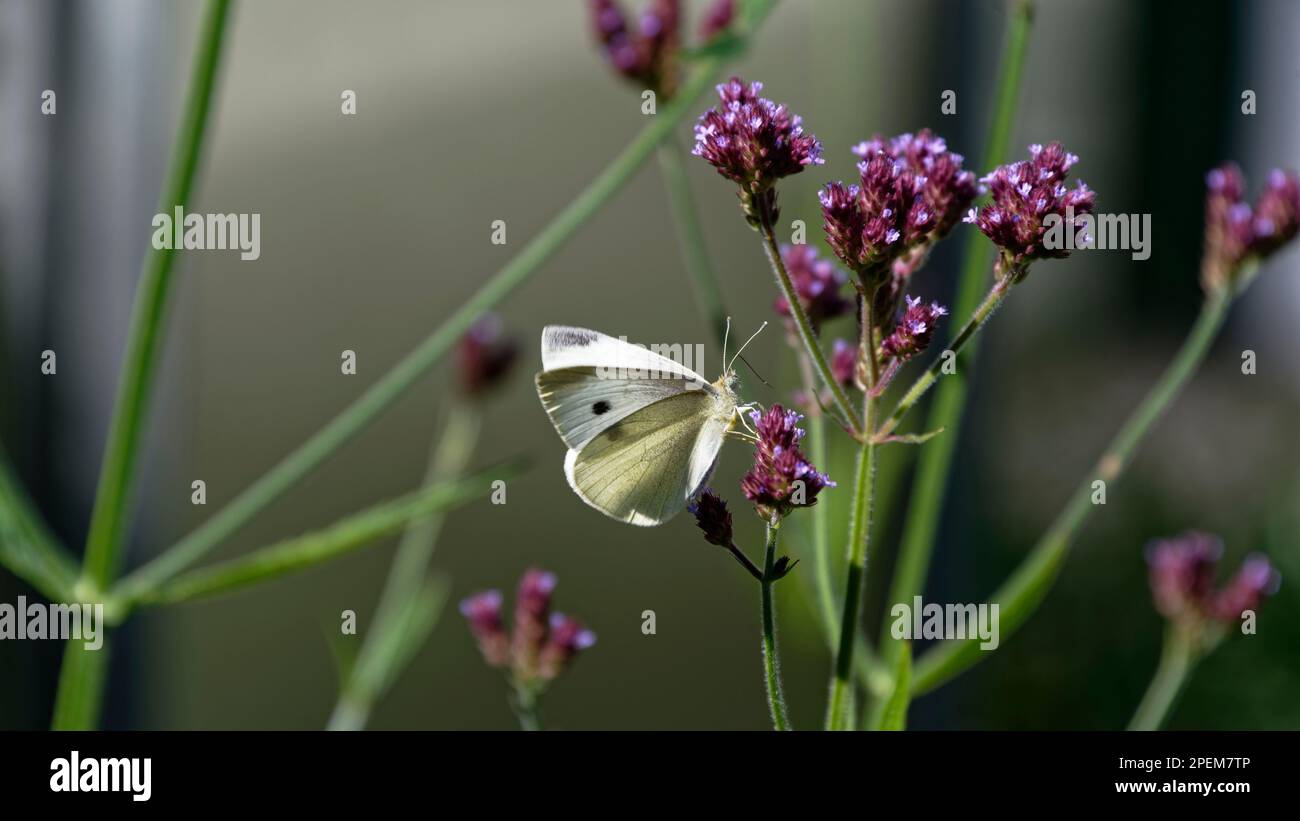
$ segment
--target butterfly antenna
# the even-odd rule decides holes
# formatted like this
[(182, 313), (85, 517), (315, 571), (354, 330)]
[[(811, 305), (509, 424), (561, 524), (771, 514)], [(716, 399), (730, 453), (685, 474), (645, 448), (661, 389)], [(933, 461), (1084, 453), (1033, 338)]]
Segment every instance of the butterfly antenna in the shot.
[(758, 379), (765, 385), (770, 388), (774, 387), (762, 377), (744, 357), (738, 353), (737, 355)]
[(731, 322), (730, 316), (726, 316), (722, 354), (722, 362), (725, 372), (727, 363), (727, 344), (729, 337)]
[(766, 320), (762, 324), (740, 348), (727, 365), (726, 370), (731, 371), (735, 360), (752, 341), (764, 330), (768, 323)]

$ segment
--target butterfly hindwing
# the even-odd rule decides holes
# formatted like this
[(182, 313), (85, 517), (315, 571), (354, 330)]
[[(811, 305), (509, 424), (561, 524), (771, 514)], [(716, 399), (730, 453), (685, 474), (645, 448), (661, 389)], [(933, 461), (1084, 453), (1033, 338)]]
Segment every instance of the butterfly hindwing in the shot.
[(686, 391), (643, 407), (602, 431), (580, 448), (568, 451), (564, 470), (572, 488), (585, 502), (612, 517), (635, 525), (658, 525), (679, 513), (711, 473), (729, 423), (716, 416), (717, 400), (704, 391)]

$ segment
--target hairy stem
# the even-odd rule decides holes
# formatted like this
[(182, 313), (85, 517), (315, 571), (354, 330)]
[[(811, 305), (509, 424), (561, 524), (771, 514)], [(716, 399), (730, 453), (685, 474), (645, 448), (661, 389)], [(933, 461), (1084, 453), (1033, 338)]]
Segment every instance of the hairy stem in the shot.
[(767, 524), (763, 575), (760, 583), (762, 620), (762, 652), (767, 698), (774, 730), (791, 730), (781, 679), (775, 624), (775, 606), (772, 588), (777, 545), (780, 525), (779, 521)]
[[(310, 473), (393, 404), (454, 346), (477, 318), (511, 294), (530, 277), (631, 179), (655, 148), (690, 113), (699, 97), (715, 83), (729, 58), (721, 56), (701, 59), (689, 80), (642, 132), (577, 196), (551, 222), (424, 341), (309, 440), (295, 450), (189, 535), (131, 575), (133, 585), (151, 586), (175, 575), (222, 543), (278, 497)], [(755, 21), (760, 21), (771, 11), (772, 1), (753, 4)]]
[(770, 214), (764, 212), (760, 218), (759, 232), (763, 239), (765, 251), (776, 278), (777, 284), (788, 305), (798, 338), (822, 383), (829, 389), (834, 403), (855, 436), (862, 434), (863, 428), (843, 389), (834, 377), (806, 313), (798, 297), (791, 279), (782, 259)]
[[(906, 602), (923, 593), (945, 495), (946, 485), (959, 437), (969, 378), (974, 365), (978, 339), (968, 343), (964, 370), (957, 377), (941, 381), (930, 403), (923, 431), (943, 430), (947, 432), (920, 449), (916, 471), (912, 482), (897, 560), (886, 604)], [(1031, 30), (1033, 10), (1031, 1), (1022, 0), (1008, 17), (993, 117), (980, 171), (987, 172), (1009, 159), (1010, 144)], [(981, 233), (971, 229), (965, 238), (964, 254), (953, 303), (953, 316), (965, 316), (976, 310), (987, 276), (994, 250)], [(892, 667), (900, 649), (888, 634), (887, 620), (880, 641), (880, 653), (885, 664)]]
[(1196, 658), (1193, 644), (1189, 636), (1175, 625), (1171, 624), (1166, 627), (1160, 660), (1154, 675), (1128, 727), (1132, 731), (1148, 731), (1160, 729), (1186, 683), (1195, 664)]
[(906, 415), (939, 378), (946, 364), (972, 339), (1002, 303), (1013, 286), (1010, 277), (1003, 277), (998, 280), (945, 351), (941, 352), (923, 374), (919, 376), (900, 400), (891, 415), (881, 425), (877, 435), (883, 437), (893, 432)]
[(712, 334), (715, 343), (721, 346), (724, 341), (727, 325), (727, 316), (721, 291), (710, 261), (697, 209), (686, 171), (683, 148), (675, 137), (670, 136), (659, 145), (657, 154), (665, 186), (667, 190), (684, 262), (692, 282), (696, 303)]
[[(1234, 298), (1227, 290), (1218, 290), (1208, 295), (1196, 323), (1173, 360), (1145, 398), (1125, 423), (1090, 473), (1084, 477), (1064, 508), (1024, 561), (991, 597), (989, 601), (999, 603), (1002, 643), (1023, 624), (1046, 596), (1073, 542), (1095, 506), (1092, 502), (1093, 481), (1100, 480), (1108, 484), (1120, 478), (1138, 446), (1196, 372), (1221, 327)], [(913, 683), (914, 694), (924, 693), (945, 683), (982, 658), (978, 640), (950, 640), (939, 643), (918, 662)]]

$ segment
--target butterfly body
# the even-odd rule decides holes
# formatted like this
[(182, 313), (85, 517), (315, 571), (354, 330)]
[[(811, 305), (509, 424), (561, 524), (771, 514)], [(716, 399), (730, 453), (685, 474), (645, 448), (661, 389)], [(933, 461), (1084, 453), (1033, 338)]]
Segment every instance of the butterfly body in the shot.
[(687, 367), (647, 349), (590, 330), (563, 326), (547, 326), (542, 332), (542, 371), (535, 377), (539, 399), (568, 450), (564, 462), (565, 475), (573, 491), (589, 505), (618, 520), (641, 526), (658, 525), (678, 514), (709, 480), (725, 437), (737, 424), (739, 408), (736, 392), (736, 377), (729, 369), (712, 384)]

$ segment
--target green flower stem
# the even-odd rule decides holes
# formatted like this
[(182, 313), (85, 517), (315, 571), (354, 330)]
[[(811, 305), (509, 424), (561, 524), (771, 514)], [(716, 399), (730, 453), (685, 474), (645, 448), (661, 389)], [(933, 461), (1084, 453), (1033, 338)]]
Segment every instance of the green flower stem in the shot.
[(881, 425), (875, 436), (883, 438), (891, 434), (910, 410), (938, 380), (947, 361), (971, 341), (1001, 304), (1014, 286), (1008, 276), (998, 280), (945, 351), (936, 356), (929, 368), (917, 379), (900, 400), (891, 415)]
[(684, 149), (675, 137), (670, 136), (659, 145), (657, 154), (665, 186), (667, 190), (684, 261), (693, 284), (696, 302), (714, 337), (714, 342), (720, 346), (724, 343), (727, 327), (727, 316), (721, 291), (710, 261), (696, 205), (691, 190), (684, 159)]
[[(1023, 624), (1046, 595), (1062, 564), (1072, 543), (1095, 506), (1091, 500), (1093, 482), (1098, 479), (1110, 483), (1120, 478), (1138, 446), (1196, 372), (1223, 323), (1234, 298), (1226, 289), (1208, 294), (1196, 323), (1173, 360), (1142, 402), (1131, 415), (1090, 473), (1086, 475), (1052, 525), (1017, 569), (989, 599), (1000, 604), (1000, 628), (1003, 642)], [(913, 682), (913, 694), (921, 694), (942, 685), (979, 660), (983, 654), (977, 640), (944, 640), (918, 661)]]
[(1132, 731), (1148, 731), (1160, 729), (1186, 683), (1196, 663), (1196, 653), (1190, 635), (1173, 624), (1166, 627), (1161, 655), (1156, 671), (1128, 727)]
[(148, 605), (180, 602), (227, 592), (320, 564), (402, 530), (410, 523), (483, 497), (495, 480), (510, 478), (520, 472), (517, 465), (486, 470), (467, 478), (443, 482), (353, 514), (324, 529), (294, 537), (234, 559), (187, 573), (126, 602), (127, 605)]
[(764, 567), (761, 582), (762, 640), (762, 652), (767, 698), (774, 729), (780, 731), (791, 730), (781, 679), (775, 624), (775, 607), (772, 586), (780, 524), (778, 520), (767, 525), (765, 543)]
[[(970, 375), (978, 345), (978, 339), (967, 345), (966, 364), (960, 376), (941, 381), (930, 403), (923, 431), (944, 429), (947, 433), (921, 447), (910, 493), (894, 573), (886, 603), (910, 602), (914, 596), (923, 594), (943, 505), (947, 480), (958, 442)], [(1029, 0), (1021, 0), (1007, 21), (994, 113), (980, 171), (986, 173), (1009, 158), (1011, 138), (1032, 25), (1033, 7)], [(974, 312), (985, 289), (994, 249), (979, 231), (970, 230), (965, 240), (964, 255), (954, 299), (953, 316), (965, 316)], [(892, 668), (898, 649), (888, 632), (887, 620), (879, 642), (882, 661)]]
[[(118, 572), (121, 558), (121, 540), (133, 486), (142, 428), (153, 383), (177, 250), (152, 248), (148, 251), (130, 320), (128, 341), (91, 519), (84, 561), (83, 574), (96, 589), (106, 589)], [(159, 210), (167, 214), (189, 202), (203, 146), (229, 13), (229, 0), (211, 0), (207, 6), (186, 104)]]
[(107, 673), (111, 636), (105, 636), (102, 646), (96, 650), (86, 649), (84, 641), (70, 640), (66, 642), (57, 688), (51, 728), (55, 730), (80, 730), (93, 729), (98, 723), (101, 710), (101, 701)]
[[(532, 240), (433, 333), (315, 435), (271, 469), (197, 529), (128, 577), (132, 587), (152, 587), (185, 569), (244, 526), (249, 520), (317, 467), (394, 403), (452, 348), (479, 316), (502, 301), (542, 266), (555, 252), (629, 181), (653, 151), (692, 110), (700, 96), (714, 85), (727, 62), (728, 56), (702, 58), (689, 79), (671, 101), (612, 162)], [(772, 1), (753, 4), (755, 20), (761, 20), (771, 11)]]
[[(176, 249), (151, 249), (147, 254), (131, 316), (124, 358), (87, 539), (80, 581), (71, 596), (87, 602), (99, 598), (116, 575), (121, 563), (121, 543), (139, 450), (141, 431), (155, 374)], [(229, 14), (229, 0), (209, 0), (205, 13), (182, 117), (160, 206), (166, 214), (189, 201), (203, 145)], [(69, 642), (56, 694), (53, 725), (61, 729), (91, 729), (98, 723), (108, 650), (84, 651), (79, 643)]]
[(797, 335), (818, 376), (831, 392), (834, 403), (855, 436), (861, 435), (863, 428), (843, 389), (835, 378), (823, 353), (816, 335), (798, 297), (782, 258), (770, 215), (764, 213), (758, 229), (763, 239), (765, 251), (776, 278), (778, 287), (787, 302)]
[[(853, 686), (854, 652), (857, 644), (870, 535), (877, 455), (875, 440), (870, 432), (875, 428), (878, 400), (869, 389), (864, 398), (864, 430), (856, 462), (847, 552), (847, 568), (845, 594), (839, 633), (839, 639), (825, 725), (829, 730), (847, 730), (853, 727)], [(861, 300), (862, 336), (860, 347), (871, 363), (871, 379), (874, 386), (878, 375), (878, 365), (875, 359), (875, 329), (873, 319), (873, 297), (869, 293)]]
[[(329, 730), (358, 730), (364, 727), (375, 703), (400, 673), (400, 663), (407, 660), (394, 651), (408, 646), (392, 639), (390, 635), (406, 628), (412, 601), (421, 595), (430, 563), (444, 519), (444, 514), (436, 513), (408, 524), (393, 561), (371, 625), (367, 632), (356, 660), (342, 685)], [(478, 410), (460, 402), (452, 402), (446, 423), (431, 452), (424, 485), (431, 486), (461, 474), (465, 469), (478, 441), (480, 422)]]
[(540, 693), (536, 688), (523, 684), (515, 685), (515, 692), (512, 706), (523, 731), (534, 732), (543, 730), (540, 708)]

